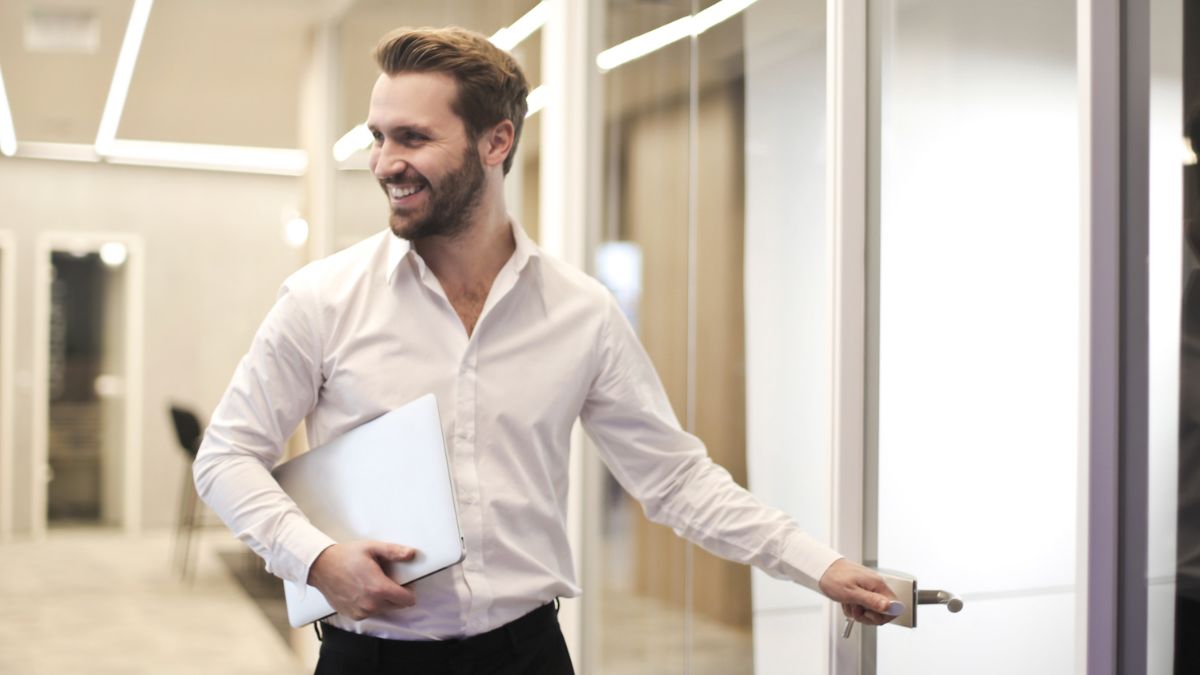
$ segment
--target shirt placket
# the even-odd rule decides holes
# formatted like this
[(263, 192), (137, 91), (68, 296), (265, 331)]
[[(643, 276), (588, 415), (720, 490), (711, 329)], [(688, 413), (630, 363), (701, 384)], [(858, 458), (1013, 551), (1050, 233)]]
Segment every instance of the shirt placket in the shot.
[(459, 472), (458, 479), (461, 524), (468, 553), (462, 565), (463, 575), (469, 590), (464, 632), (469, 635), (485, 631), (488, 626), (488, 611), (494, 598), (484, 573), (485, 567), (483, 537), (484, 527), (478, 466), (476, 426), (477, 412), (477, 371), (478, 355), (475, 341), (470, 341), (460, 364), (456, 389), (454, 450), (456, 466)]

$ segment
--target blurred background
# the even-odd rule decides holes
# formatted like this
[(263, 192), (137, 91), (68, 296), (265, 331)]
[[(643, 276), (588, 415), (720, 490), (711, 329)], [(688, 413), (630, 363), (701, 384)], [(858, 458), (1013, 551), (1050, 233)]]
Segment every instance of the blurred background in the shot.
[[(394, 26), (467, 26), (516, 55), (533, 87), (524, 133), (506, 186), (509, 211), (544, 248), (595, 275), (616, 294), (656, 366), (681, 422), (740, 483), (846, 553), (960, 595), (968, 606), (960, 615), (925, 607), (919, 630), (890, 628), (851, 637), (861, 673), (1077, 673), (1084, 651), (1077, 584), (1082, 579), (1081, 444), (1086, 249), (1077, 4), (1070, 0), (873, 0), (861, 3), (861, 89), (845, 93), (843, 9), (819, 0), (0, 0), (0, 673), (308, 673), (317, 640), (281, 619), (281, 588), (195, 499), (188, 475), (197, 436), (288, 273), (385, 228), (388, 208), (367, 168), (362, 124), (376, 71), (370, 50)], [(578, 436), (573, 452), (572, 536), (586, 596), (564, 604), (563, 622), (579, 673), (848, 673), (835, 612), (817, 594), (713, 557), (647, 520)], [(1195, 510), (1200, 490), (1188, 372), (1199, 309), (1187, 298), (1197, 253), (1185, 244), (1200, 188), (1186, 114), (1200, 103), (1200, 8), (1184, 0), (1150, 2), (1150, 289), (1146, 673), (1178, 672), (1200, 600)], [(846, 204), (860, 211), (857, 239), (844, 230)]]

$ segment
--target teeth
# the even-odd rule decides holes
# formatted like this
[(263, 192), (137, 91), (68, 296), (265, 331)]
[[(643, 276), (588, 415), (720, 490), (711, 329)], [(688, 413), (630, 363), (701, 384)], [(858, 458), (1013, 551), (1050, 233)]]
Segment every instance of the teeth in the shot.
[(406, 186), (392, 185), (388, 187), (390, 196), (397, 199), (406, 197), (420, 190), (420, 186), (412, 185)]

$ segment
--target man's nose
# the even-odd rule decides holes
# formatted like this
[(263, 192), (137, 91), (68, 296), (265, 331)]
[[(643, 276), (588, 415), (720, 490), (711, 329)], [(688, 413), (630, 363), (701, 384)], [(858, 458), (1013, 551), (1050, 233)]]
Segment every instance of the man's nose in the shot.
[(408, 162), (403, 149), (399, 144), (391, 143), (385, 140), (381, 146), (375, 149), (376, 156), (372, 166), (372, 170), (376, 178), (382, 180), (388, 177), (401, 174), (407, 170)]

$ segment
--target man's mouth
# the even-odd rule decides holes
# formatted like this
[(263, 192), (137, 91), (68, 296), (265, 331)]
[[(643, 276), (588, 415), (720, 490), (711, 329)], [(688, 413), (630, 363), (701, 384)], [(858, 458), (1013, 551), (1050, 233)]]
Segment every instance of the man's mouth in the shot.
[(390, 184), (386, 186), (388, 194), (392, 201), (401, 201), (423, 190), (425, 185), (413, 184)]

